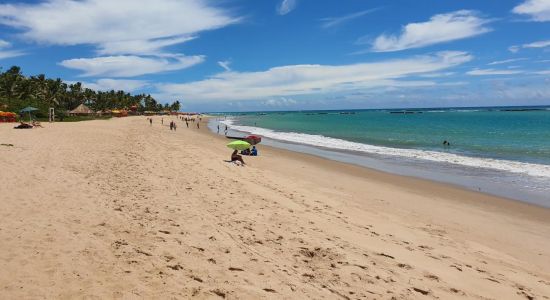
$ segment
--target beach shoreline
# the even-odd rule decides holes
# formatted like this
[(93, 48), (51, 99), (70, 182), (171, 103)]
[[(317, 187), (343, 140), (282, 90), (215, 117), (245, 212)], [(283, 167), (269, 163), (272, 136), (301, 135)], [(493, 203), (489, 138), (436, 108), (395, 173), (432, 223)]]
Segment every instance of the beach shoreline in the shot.
[[(0, 258), (6, 267), (0, 271), (0, 284), (0, 295), (9, 298), (49, 297), (60, 298), (89, 297), (112, 298), (149, 297), (306, 298), (336, 297), (349, 298), (414, 298), (423, 296), (445, 298), (543, 298), (550, 293), (550, 209), (426, 180), (391, 174), (281, 149), (260, 146), (260, 157), (244, 157), (247, 167), (240, 167), (226, 162), (231, 151), (225, 147), (225, 138), (209, 131), (204, 117), (200, 131), (191, 122), (189, 130), (176, 117), (165, 117), (163, 127), (158, 116), (151, 127), (144, 116), (102, 121), (92, 121), (75, 124), (45, 124), (45, 128), (19, 132), (4, 124), (0, 126), (2, 143), (12, 143), (14, 147), (1, 147), (1, 167), (19, 172), (2, 172), (0, 193), (5, 196), (0, 235)], [(178, 131), (170, 131), (166, 125), (171, 118), (178, 124)]]
[[(320, 147), (264, 137), (261, 146), (288, 151), (292, 153), (299, 153), (337, 162), (361, 167), (389, 174), (424, 180), (484, 194), (502, 198), (513, 201), (517, 201), (544, 208), (550, 208), (550, 199), (544, 191), (534, 191), (525, 189), (517, 190), (520, 185), (516, 183), (508, 185), (503, 182), (494, 182), (488, 179), (496, 170), (487, 170), (483, 176), (465, 176), (459, 172), (453, 172), (454, 167), (462, 171), (463, 166), (450, 164), (445, 164), (420, 160), (413, 160), (396, 157), (372, 156), (367, 156), (363, 153), (354, 151)], [(209, 126), (210, 132), (215, 135), (222, 135), (215, 132), (216, 123), (220, 121), (218, 116), (211, 116)], [(245, 136), (251, 133), (230, 128), (230, 135)]]

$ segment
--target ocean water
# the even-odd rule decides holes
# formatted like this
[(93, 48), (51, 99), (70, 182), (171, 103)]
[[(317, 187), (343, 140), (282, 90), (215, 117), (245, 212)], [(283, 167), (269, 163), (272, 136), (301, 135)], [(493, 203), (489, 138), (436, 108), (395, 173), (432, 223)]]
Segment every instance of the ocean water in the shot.
[[(232, 114), (219, 118), (219, 122), (229, 125), (232, 130), (261, 135), (278, 145), (286, 144), (287, 148), (301, 146), (302, 152), (324, 151), (330, 159), (330, 152), (344, 152), (352, 156), (347, 161), (387, 171), (414, 176), (418, 173), (433, 174), (420, 176), (456, 184), (550, 207), (550, 107), (492, 107), (488, 108), (449, 108), (441, 109), (314, 111), (292, 112), (261, 112), (241, 114)], [(449, 142), (450, 146), (442, 145), (445, 140)], [(405, 169), (399, 170), (402, 165)]]

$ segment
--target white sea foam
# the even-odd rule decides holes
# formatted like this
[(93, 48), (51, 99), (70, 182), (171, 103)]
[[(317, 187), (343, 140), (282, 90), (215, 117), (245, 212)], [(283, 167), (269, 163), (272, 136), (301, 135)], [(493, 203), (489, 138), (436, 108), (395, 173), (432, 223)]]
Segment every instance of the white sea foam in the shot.
[(257, 135), (276, 140), (340, 150), (354, 151), (372, 154), (416, 159), (435, 162), (448, 163), (477, 168), (484, 168), (510, 172), (549, 179), (550, 179), (550, 165), (546, 165), (496, 159), (464, 156), (450, 153), (413, 149), (405, 149), (371, 145), (354, 142), (318, 135), (290, 132), (280, 132), (264, 128), (234, 125), (234, 121), (230, 119), (220, 122), (227, 125), (232, 129)]

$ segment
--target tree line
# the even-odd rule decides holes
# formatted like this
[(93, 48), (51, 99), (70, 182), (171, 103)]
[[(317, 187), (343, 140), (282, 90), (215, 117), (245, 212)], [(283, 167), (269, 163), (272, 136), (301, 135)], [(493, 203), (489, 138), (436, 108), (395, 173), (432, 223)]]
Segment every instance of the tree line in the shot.
[(158, 112), (166, 110), (171, 111), (179, 111), (180, 107), (180, 101), (175, 101), (170, 104), (164, 104), (158, 103), (150, 94), (144, 94), (132, 95), (122, 90), (100, 91), (96, 91), (85, 87), (79, 82), (69, 84), (64, 82), (60, 78), (54, 79), (48, 78), (43, 74), (28, 77), (23, 75), (20, 67), (14, 66), (4, 72), (0, 72), (0, 110), (5, 111), (18, 112), (23, 108), (30, 106), (40, 109), (40, 113), (47, 114), (49, 106), (56, 108), (56, 114), (65, 114), (79, 105), (84, 104), (95, 111), (101, 111), (117, 109), (128, 109), (137, 105), (137, 112), (151, 111)]

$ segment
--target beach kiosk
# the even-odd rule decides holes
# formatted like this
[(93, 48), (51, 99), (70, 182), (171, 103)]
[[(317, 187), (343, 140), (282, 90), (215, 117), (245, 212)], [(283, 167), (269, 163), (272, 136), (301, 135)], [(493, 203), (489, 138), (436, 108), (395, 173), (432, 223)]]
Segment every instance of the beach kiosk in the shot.
[(69, 112), (69, 115), (74, 116), (86, 116), (93, 115), (96, 113), (84, 104), (80, 104), (79, 106)]

